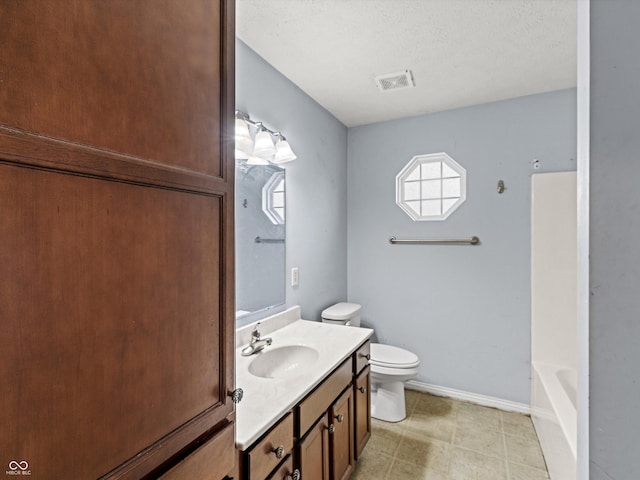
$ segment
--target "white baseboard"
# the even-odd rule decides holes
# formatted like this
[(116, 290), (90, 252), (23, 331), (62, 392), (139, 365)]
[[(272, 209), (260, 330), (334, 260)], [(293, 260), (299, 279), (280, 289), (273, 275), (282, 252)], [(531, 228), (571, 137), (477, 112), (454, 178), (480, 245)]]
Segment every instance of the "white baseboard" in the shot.
[(406, 388), (413, 390), (425, 392), (438, 396), (448, 397), (469, 402), (480, 405), (495, 408), (506, 411), (521, 413), (529, 415), (531, 410), (529, 405), (501, 399), (494, 397), (486, 396), (445, 387), (438, 386), (421, 382), (414, 380), (410, 380), (405, 383)]

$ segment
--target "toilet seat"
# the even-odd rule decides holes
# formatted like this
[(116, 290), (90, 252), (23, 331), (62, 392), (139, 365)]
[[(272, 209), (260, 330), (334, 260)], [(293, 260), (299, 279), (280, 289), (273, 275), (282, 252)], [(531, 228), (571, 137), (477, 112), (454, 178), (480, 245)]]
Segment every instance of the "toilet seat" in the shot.
[(376, 375), (385, 375), (391, 378), (392, 377), (397, 379), (402, 377), (403, 381), (408, 380), (414, 378), (418, 373), (418, 367), (408, 368), (403, 368), (385, 367), (377, 365), (370, 365), (372, 377)]
[(414, 353), (398, 347), (382, 344), (372, 343), (371, 346), (370, 353), (371, 357), (369, 362), (371, 366), (376, 366), (388, 369), (400, 369), (400, 370), (416, 368), (420, 364), (418, 357)]

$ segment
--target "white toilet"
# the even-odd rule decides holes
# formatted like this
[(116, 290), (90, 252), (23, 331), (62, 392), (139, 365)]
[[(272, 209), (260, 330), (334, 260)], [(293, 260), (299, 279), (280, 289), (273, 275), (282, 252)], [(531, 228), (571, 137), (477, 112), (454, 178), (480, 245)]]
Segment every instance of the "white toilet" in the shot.
[[(390, 422), (398, 422), (406, 418), (406, 411), (404, 389), (404, 382), (415, 377), (418, 373), (419, 359), (415, 354), (401, 348), (388, 345), (372, 343), (371, 348), (370, 368), (371, 376), (371, 417)], [(360, 327), (360, 319), (361, 305), (352, 303), (341, 302), (322, 311), (322, 321), (326, 323), (356, 327)]]

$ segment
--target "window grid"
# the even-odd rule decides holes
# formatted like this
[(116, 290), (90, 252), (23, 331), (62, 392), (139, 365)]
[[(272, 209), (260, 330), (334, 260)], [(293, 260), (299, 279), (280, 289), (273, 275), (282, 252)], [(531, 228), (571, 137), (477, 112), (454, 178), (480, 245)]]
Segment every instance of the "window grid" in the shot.
[(286, 201), (285, 196), (285, 187), (284, 172), (275, 172), (267, 182), (263, 188), (263, 210), (264, 212), (274, 225), (283, 224), (285, 223), (285, 206)]
[(410, 216), (415, 220), (442, 220), (450, 214), (466, 199), (466, 171), (445, 153), (440, 154), (422, 155), (414, 157), (397, 176), (397, 204)]

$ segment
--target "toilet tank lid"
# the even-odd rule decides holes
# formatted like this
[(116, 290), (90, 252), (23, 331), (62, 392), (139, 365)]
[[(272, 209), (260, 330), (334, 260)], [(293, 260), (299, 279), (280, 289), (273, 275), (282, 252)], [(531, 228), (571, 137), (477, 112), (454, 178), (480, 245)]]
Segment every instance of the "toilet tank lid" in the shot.
[(419, 364), (419, 360), (416, 354), (401, 348), (385, 344), (371, 343), (370, 348), (370, 352), (371, 358), (370, 362), (372, 365), (389, 366), (395, 366), (407, 368), (416, 366)]
[(361, 305), (353, 303), (341, 302), (329, 307), (322, 311), (322, 318), (332, 320), (348, 320), (352, 318), (359, 313), (361, 309)]

